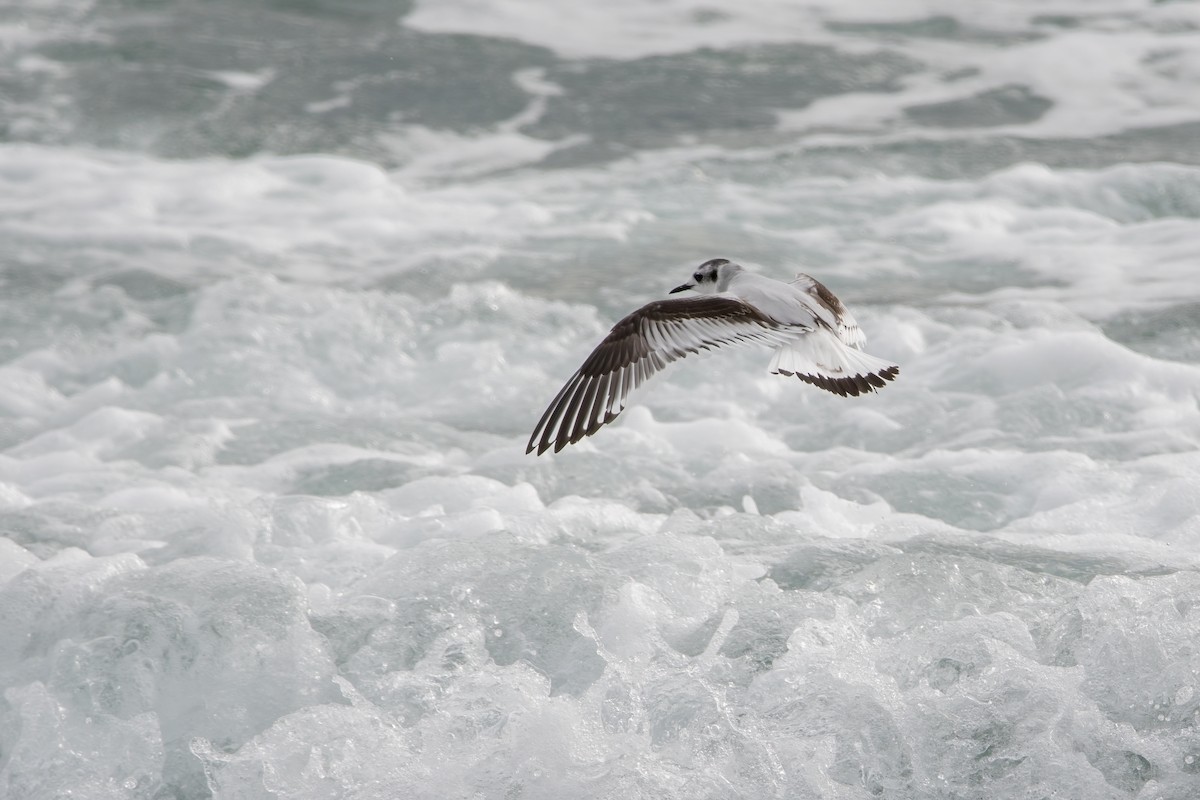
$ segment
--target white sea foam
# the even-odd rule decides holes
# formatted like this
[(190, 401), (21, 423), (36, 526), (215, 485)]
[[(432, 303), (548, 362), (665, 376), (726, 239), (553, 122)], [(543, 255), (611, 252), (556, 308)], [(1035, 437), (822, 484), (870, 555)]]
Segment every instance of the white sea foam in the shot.
[[(792, 796), (960, 794), (980, 780), (1047, 792), (1070, 785), (1089, 798), (1138, 788), (1180, 797), (1192, 790), (1193, 615), (1165, 599), (1191, 596), (1200, 549), (1198, 367), (1130, 334), (1121, 342), (1104, 332), (1120, 319), (1197, 302), (1195, 169), (1164, 164), (1069, 172), (1022, 165), (979, 181), (785, 179), (752, 185), (734, 177), (747, 163), (671, 152), (629, 168), (483, 179), (465, 188), (423, 187), (405, 176), (338, 159), (259, 158), (243, 164), (193, 163), (5, 146), (5, 234), (32, 247), (90, 247), (94, 253), (54, 295), (28, 294), (34, 314), (65, 307), (88, 336), (70, 339), (9, 328), (20, 349), (5, 367), (3, 402), (11, 442), (0, 457), (6, 525), (4, 658), (5, 792), (30, 796), (66, 790), (135, 797), (164, 784), (223, 797), (499, 794), (517, 782), (536, 796), (779, 792)], [(681, 189), (712, 198), (707, 221), (776, 272), (804, 260), (854, 305), (877, 350), (904, 364), (900, 382), (853, 404), (762, 374), (766, 355), (746, 350), (678, 368), (645, 392), (621, 422), (561, 456), (532, 460), (519, 451), (537, 409), (616, 314), (665, 287), (696, 250), (654, 266), (614, 261), (602, 310), (585, 305), (587, 281), (544, 284), (565, 262), (504, 257), (561, 240), (602, 251), (625, 239), (653, 251), (695, 228), (673, 199)], [(464, 251), (476, 252), (445, 290), (427, 286), (418, 261)], [(733, 170), (719, 190), (678, 165)]]
[[(1142, 162), (1073, 170), (1019, 162), (976, 178), (932, 179), (937, 170), (819, 173), (816, 140), (642, 150), (598, 166), (538, 170), (528, 165), (568, 146), (523, 133), (560, 89), (532, 69), (518, 76), (531, 102), (511, 120), (487, 131), (397, 125), (395, 169), (329, 155), (175, 159), (61, 146), (0, 143), (0, 734), (0, 795), (16, 797), (417, 798), (474, 797), (1196, 797), (1200, 559), (1200, 281), (1200, 168)], [(764, 373), (768, 354), (747, 348), (677, 365), (644, 389), (616, 424), (556, 456), (526, 457), (523, 443), (543, 406), (615, 319), (675, 285), (700, 259), (735, 256), (778, 277), (805, 268), (852, 306), (874, 351), (902, 364), (900, 379), (878, 395), (849, 401)], [(827, 131), (828, 141), (926, 141), (947, 133), (897, 122), (910, 102), (939, 102), (1017, 80), (1064, 103), (1041, 119), (989, 132), (1066, 132), (1075, 110), (1091, 135), (1186, 117), (1193, 33), (1169, 26), (1195, 12), (1181, 4), (1006, 4), (978, 9), (978, 27), (1047, 38), (999, 45), (884, 31), (880, 39), (940, 66), (969, 61), (980, 70), (954, 90), (920, 76), (904, 82), (895, 105), (818, 104), (787, 122), (804, 128), (859, 117), (867, 133)], [(582, 7), (554, 6), (523, 38), (546, 43), (573, 13), (588, 23), (560, 47), (623, 58), (722, 43), (797, 40), (841, 44), (844, 23), (913, 22), (958, 8), (919, 3), (788, 5), (614, 7), (604, 20)], [(531, 7), (505, 1), (464, 18), (425, 3), (404, 24), (481, 33), (514, 29)], [(1111, 69), (1075, 73), (1071, 100), (1035, 71), (1112, 42)], [(1079, 15), (1077, 28), (1030, 20), (1036, 14)], [(251, 90), (250, 73), (231, 68), (226, 80)]]

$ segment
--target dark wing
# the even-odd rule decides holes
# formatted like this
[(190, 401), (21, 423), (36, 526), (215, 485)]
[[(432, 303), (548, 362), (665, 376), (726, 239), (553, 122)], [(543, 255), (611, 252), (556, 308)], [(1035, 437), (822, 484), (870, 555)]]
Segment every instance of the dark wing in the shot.
[(801, 289), (811, 300), (810, 306), (815, 315), (831, 329), (845, 345), (861, 349), (865, 344), (865, 337), (854, 318), (840, 299), (823, 284), (814, 278), (804, 273), (799, 273), (791, 283)]
[(632, 313), (617, 323), (564, 386), (543, 414), (529, 440), (527, 451), (541, 454), (553, 446), (555, 452), (597, 432), (601, 426), (614, 420), (623, 409), (630, 393), (647, 379), (669, 364), (690, 354), (728, 344), (756, 342), (770, 345), (788, 342), (809, 329), (802, 326), (781, 326), (741, 300), (727, 296), (701, 296), (655, 301)]

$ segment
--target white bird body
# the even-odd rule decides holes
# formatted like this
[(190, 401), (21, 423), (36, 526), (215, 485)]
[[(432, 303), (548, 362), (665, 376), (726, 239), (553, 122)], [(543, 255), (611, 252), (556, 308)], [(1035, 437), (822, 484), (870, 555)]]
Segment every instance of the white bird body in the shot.
[(526, 452), (542, 453), (551, 447), (556, 451), (594, 433), (621, 413), (632, 390), (669, 363), (699, 351), (732, 344), (759, 343), (775, 347), (769, 369), (774, 374), (791, 375), (841, 396), (856, 396), (880, 389), (897, 376), (899, 367), (861, 351), (866, 339), (844, 304), (821, 283), (802, 273), (789, 284), (753, 273), (726, 259), (713, 259), (702, 264), (692, 276), (694, 282), (676, 287), (671, 293), (692, 290), (707, 296), (653, 301), (619, 321), (552, 401), (532, 433)]
[[(754, 273), (742, 270), (731, 277), (727, 292), (754, 307), (779, 323), (786, 325), (802, 325), (814, 329), (818, 326), (836, 328), (839, 322), (832, 310), (815, 301), (812, 295), (798, 287), (796, 283), (786, 283)], [(808, 277), (801, 274), (797, 280)]]

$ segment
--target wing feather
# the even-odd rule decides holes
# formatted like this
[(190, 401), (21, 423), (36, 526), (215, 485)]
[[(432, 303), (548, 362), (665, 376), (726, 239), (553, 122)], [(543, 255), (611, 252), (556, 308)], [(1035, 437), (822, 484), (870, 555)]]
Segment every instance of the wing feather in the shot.
[(865, 336), (852, 315), (840, 299), (818, 280), (804, 273), (799, 273), (791, 283), (801, 289), (811, 300), (810, 307), (820, 321), (829, 327), (844, 344), (861, 350), (866, 344)]
[(710, 295), (656, 301), (648, 304), (619, 321), (560, 390), (541, 417), (530, 438), (526, 451), (541, 454), (552, 447), (556, 453), (592, 434), (619, 416), (631, 392), (668, 364), (692, 354), (722, 346), (743, 343), (785, 344), (810, 331), (810, 327), (779, 324), (743, 301), (731, 296)]

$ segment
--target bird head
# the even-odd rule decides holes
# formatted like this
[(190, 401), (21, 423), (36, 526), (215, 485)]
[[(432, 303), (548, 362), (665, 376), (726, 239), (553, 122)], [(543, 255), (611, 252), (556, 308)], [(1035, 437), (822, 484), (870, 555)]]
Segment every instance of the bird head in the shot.
[(712, 294), (724, 291), (728, 288), (728, 284), (733, 275), (742, 270), (741, 266), (726, 259), (716, 258), (705, 262), (698, 267), (691, 277), (691, 281), (672, 289), (669, 293), (675, 293), (689, 290), (693, 290), (701, 294)]

